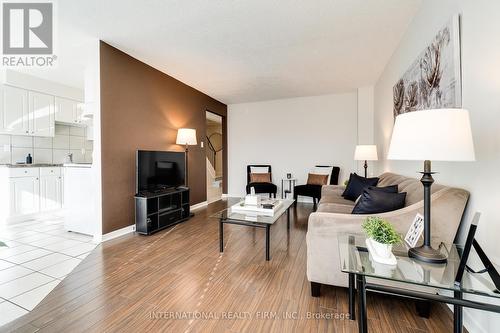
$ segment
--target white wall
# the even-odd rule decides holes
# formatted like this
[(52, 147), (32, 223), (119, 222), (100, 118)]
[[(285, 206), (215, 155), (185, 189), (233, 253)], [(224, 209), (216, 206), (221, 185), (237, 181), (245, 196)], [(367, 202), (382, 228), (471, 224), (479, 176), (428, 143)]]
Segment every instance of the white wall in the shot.
[(84, 100), (84, 92), (80, 89), (72, 87), (37, 77), (36, 76), (23, 73), (8, 69), (0, 70), (0, 81), (5, 84), (43, 93), (63, 97), (80, 101)]
[[(356, 166), (353, 156), (357, 138), (357, 92), (341, 94), (286, 99), (252, 103), (234, 104), (228, 106), (228, 194), (233, 195), (241, 195), (245, 194), (246, 178), (246, 165), (251, 164), (271, 164), (273, 169), (273, 182), (281, 188), (281, 180), (288, 172), (298, 179), (298, 184), (305, 184), (308, 172), (316, 165), (335, 165), (341, 168), (339, 183), (343, 181)], [(279, 188), (278, 196), (282, 192)]]
[[(441, 173), (435, 175), (436, 182), (464, 188), (472, 192), (466, 217), (469, 221), (472, 212), (481, 211), (482, 215), (477, 237), (488, 255), (495, 263), (500, 263), (500, 249), (497, 244), (500, 233), (500, 218), (498, 208), (500, 201), (500, 63), (500, 1), (490, 0), (443, 0), (437, 1), (425, 0), (421, 7), (375, 86), (375, 117), (374, 122), (375, 140), (379, 147), (379, 154), (386, 158), (393, 124), (392, 105), (392, 87), (438, 31), (455, 14), (461, 14), (461, 24), (463, 106), (470, 111), (477, 161), (468, 163), (434, 163), (433, 168)], [(465, 320), (470, 332), (480, 331), (493, 332), (500, 324), (500, 315), (477, 311), (466, 310)], [(422, 163), (387, 161), (378, 162), (378, 168), (380, 172), (388, 170), (418, 178), (416, 171), (422, 170)]]
[[(358, 88), (357, 99), (358, 127), (358, 144), (363, 145), (369, 145), (374, 143), (374, 128), (373, 124), (374, 120), (374, 87), (372, 86)], [(374, 162), (368, 160), (368, 167), (367, 172), (369, 177), (378, 175), (374, 167)], [(357, 170), (358, 174), (364, 175), (364, 161), (357, 161)]]
[(85, 107), (93, 116), (93, 126), (91, 127), (93, 131), (93, 161), (91, 170), (94, 190), (95, 191), (94, 204), (95, 211), (94, 213), (95, 219), (90, 222), (94, 224), (93, 230), (95, 230), (94, 241), (99, 242), (103, 240), (110, 239), (110, 236), (102, 235), (102, 177), (101, 173), (102, 169), (101, 158), (101, 134), (100, 83), (100, 42), (97, 38), (87, 42), (86, 49), (88, 62), (85, 69)]

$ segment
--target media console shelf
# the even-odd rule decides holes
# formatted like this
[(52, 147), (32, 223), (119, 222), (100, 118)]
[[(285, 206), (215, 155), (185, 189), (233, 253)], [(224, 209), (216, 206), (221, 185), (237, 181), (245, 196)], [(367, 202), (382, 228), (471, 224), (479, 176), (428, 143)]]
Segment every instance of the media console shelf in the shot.
[(135, 214), (136, 232), (145, 235), (149, 235), (155, 232), (187, 220), (190, 216), (189, 193), (189, 188), (185, 187), (180, 187), (176, 189), (169, 189), (159, 192), (141, 192), (135, 196)]

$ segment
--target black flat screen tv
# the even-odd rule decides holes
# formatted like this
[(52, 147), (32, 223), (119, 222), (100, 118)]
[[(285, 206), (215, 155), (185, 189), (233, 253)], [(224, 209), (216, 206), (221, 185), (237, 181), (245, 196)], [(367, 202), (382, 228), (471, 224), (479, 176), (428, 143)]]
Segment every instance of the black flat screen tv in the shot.
[(185, 184), (185, 152), (148, 151), (138, 150), (136, 158), (136, 193), (147, 191), (159, 191), (170, 188), (174, 188)]

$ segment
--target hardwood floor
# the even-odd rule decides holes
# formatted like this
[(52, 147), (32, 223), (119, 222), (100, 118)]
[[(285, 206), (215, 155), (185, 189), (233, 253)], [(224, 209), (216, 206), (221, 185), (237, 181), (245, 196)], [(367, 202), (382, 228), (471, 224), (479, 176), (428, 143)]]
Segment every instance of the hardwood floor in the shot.
[[(265, 262), (264, 243), (264, 230), (232, 225), (225, 225), (225, 253), (219, 254), (218, 221), (207, 217), (227, 205), (226, 201), (219, 201), (201, 210), (189, 221), (151, 236), (128, 235), (105, 243), (99, 246), (29, 314), (1, 328), (0, 331), (33, 332), (225, 332), (357, 332), (357, 323), (346, 319), (348, 308), (347, 289), (323, 286), (321, 298), (312, 298), (306, 275), (306, 242), (307, 218), (313, 206), (301, 205), (292, 214), (292, 229), (287, 233), (286, 216), (271, 228), (271, 261)], [(434, 305), (430, 319), (424, 319), (417, 316), (413, 302), (369, 293), (368, 298), (369, 332), (449, 332), (452, 328), (452, 317), (444, 306)], [(307, 318), (308, 313), (314, 318)]]

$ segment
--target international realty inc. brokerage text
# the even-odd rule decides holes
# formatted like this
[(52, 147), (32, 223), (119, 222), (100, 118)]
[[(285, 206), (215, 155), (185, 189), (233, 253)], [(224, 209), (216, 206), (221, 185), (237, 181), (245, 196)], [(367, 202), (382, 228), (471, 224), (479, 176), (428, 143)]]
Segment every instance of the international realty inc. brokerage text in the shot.
[(319, 320), (344, 320), (349, 319), (349, 313), (324, 312), (307, 312), (303, 313), (295, 312), (276, 312), (272, 311), (240, 312), (224, 311), (220, 312), (188, 311), (154, 311), (149, 313), (149, 319), (174, 320), (250, 320), (254, 319), (261, 320)]

